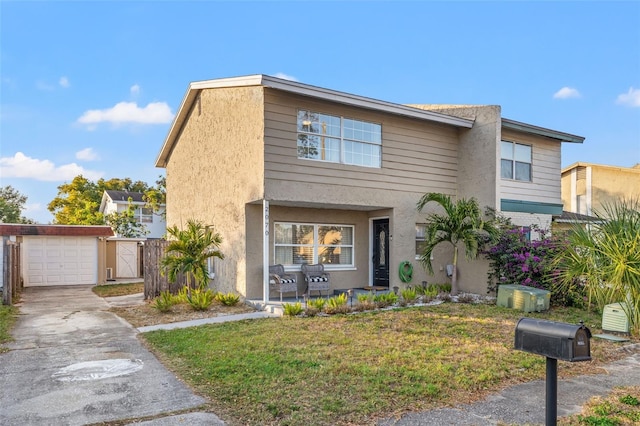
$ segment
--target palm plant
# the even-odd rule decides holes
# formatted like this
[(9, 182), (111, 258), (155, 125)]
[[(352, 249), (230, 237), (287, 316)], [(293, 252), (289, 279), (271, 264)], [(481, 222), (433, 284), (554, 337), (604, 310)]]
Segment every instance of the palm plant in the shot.
[(457, 295), (459, 291), (457, 283), (457, 268), (459, 244), (464, 245), (466, 258), (470, 260), (477, 258), (480, 245), (489, 237), (497, 235), (497, 229), (494, 225), (492, 220), (484, 220), (476, 198), (463, 199), (453, 202), (450, 196), (438, 193), (425, 193), (417, 203), (417, 208), (420, 213), (428, 203), (433, 202), (441, 206), (445, 213), (429, 213), (426, 218), (425, 240), (420, 260), (429, 273), (433, 274), (433, 269), (431, 258), (434, 248), (441, 243), (450, 243), (453, 247), (453, 258), (452, 263), (453, 269), (451, 279), (451, 295)]
[[(179, 273), (185, 274), (187, 288), (191, 289), (193, 284), (197, 284), (198, 288), (205, 288), (208, 284), (208, 277), (207, 259), (214, 257), (223, 259), (224, 255), (219, 251), (219, 247), (222, 242), (222, 238), (219, 233), (214, 233), (212, 228), (194, 220), (188, 220), (186, 229), (182, 230), (175, 226), (167, 229), (170, 241), (167, 247), (165, 256), (162, 260), (163, 271), (168, 275), (169, 281), (175, 282)], [(196, 281), (192, 284), (192, 276)]]
[(568, 237), (569, 241), (568, 247), (553, 260), (559, 272), (559, 287), (566, 292), (577, 286), (584, 286), (588, 297), (589, 306), (593, 302), (601, 311), (606, 304), (621, 302), (629, 320), (636, 333), (640, 333), (640, 200), (622, 200), (603, 205), (602, 210), (593, 213), (599, 219), (588, 227), (575, 226)]

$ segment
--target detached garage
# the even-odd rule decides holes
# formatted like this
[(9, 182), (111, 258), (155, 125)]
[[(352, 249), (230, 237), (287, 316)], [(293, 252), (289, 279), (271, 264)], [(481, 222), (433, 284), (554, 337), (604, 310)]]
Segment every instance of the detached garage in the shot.
[(105, 282), (106, 246), (106, 238), (113, 235), (111, 228), (107, 226), (36, 225), (15, 225), (1, 224), (0, 231), (3, 237), (19, 243), (21, 247), (21, 275), (25, 287), (42, 286), (96, 284)]

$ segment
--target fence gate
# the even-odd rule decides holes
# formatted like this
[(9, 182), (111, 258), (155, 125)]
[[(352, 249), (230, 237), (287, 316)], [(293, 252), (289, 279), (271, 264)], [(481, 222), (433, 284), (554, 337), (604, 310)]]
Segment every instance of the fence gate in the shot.
[(178, 275), (175, 283), (169, 283), (167, 276), (162, 274), (161, 262), (163, 258), (169, 242), (165, 240), (146, 240), (143, 249), (144, 263), (144, 299), (152, 299), (156, 297), (162, 292), (168, 290), (174, 295), (184, 286), (185, 278), (183, 274)]

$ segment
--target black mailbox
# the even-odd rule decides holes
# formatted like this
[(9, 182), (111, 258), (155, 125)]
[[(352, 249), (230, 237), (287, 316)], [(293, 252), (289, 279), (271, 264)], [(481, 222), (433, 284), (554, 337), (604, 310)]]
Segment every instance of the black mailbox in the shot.
[(515, 349), (545, 356), (549, 358), (572, 362), (577, 361), (586, 361), (591, 360), (590, 347), (591, 331), (582, 324), (577, 325), (529, 318), (522, 318), (517, 322), (515, 333)]

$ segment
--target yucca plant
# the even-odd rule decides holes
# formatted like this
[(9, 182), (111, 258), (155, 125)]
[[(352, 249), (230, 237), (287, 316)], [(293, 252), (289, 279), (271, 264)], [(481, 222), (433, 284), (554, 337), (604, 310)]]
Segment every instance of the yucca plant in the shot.
[(286, 303), (284, 303), (283, 306), (284, 315), (289, 316), (296, 316), (302, 313), (303, 312), (303, 308), (301, 302), (297, 302), (292, 304)]
[(174, 304), (175, 300), (173, 295), (168, 291), (162, 291), (159, 296), (154, 299), (154, 303), (152, 305), (155, 309), (159, 311), (164, 313), (169, 312)]
[(347, 313), (351, 310), (347, 303), (348, 298), (346, 293), (343, 293), (332, 297), (328, 299), (325, 308), (325, 312), (330, 314)]
[(401, 296), (405, 303), (410, 304), (415, 302), (417, 298), (417, 293), (415, 289), (411, 288), (406, 288), (401, 291)]
[(225, 306), (233, 306), (237, 305), (240, 301), (240, 296), (237, 294), (230, 292), (225, 294), (220, 292), (219, 292), (215, 294), (215, 299)]
[(187, 300), (192, 309), (198, 311), (204, 311), (209, 309), (214, 300), (214, 293), (209, 289), (204, 289), (198, 288), (191, 291), (187, 296)]

